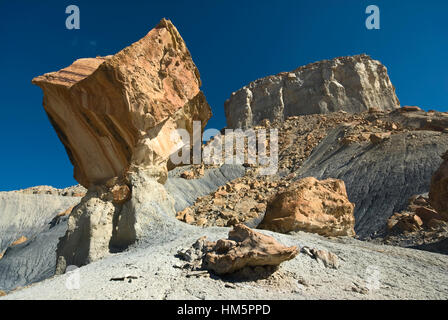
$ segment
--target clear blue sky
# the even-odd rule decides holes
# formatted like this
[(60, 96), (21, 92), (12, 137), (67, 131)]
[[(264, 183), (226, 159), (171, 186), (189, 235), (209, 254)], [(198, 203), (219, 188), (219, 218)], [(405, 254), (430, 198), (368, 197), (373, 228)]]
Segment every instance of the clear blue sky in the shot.
[[(199, 69), (203, 82), (203, 89), (215, 114), (208, 126), (220, 129), (225, 126), (223, 104), (233, 91), (256, 79), (283, 71), (288, 71), (307, 63), (339, 56), (367, 53), (385, 64), (402, 105), (417, 105), (427, 109), (448, 110), (448, 1), (440, 0), (413, 1), (393, 0), (279, 0), (275, 1), (223, 0), (199, 1), (195, 0), (89, 1), (12, 1), (0, 0), (0, 69), (1, 107), (0, 130), (2, 141), (0, 163), (0, 190), (10, 190), (44, 184), (63, 187), (75, 184), (71, 165), (65, 152), (43, 110), (41, 89), (31, 84), (32, 77), (68, 66), (73, 60), (83, 57), (113, 54), (144, 36), (163, 17), (171, 19), (185, 40)], [(365, 29), (365, 8), (371, 4), (378, 5), (381, 13), (381, 30), (369, 30)], [(81, 13), (81, 30), (67, 30), (65, 8), (71, 4), (79, 5)]]

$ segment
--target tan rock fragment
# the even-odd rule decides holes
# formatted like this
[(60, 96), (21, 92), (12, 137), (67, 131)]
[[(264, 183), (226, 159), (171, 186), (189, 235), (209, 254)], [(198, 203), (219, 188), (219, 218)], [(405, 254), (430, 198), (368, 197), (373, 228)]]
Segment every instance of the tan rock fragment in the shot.
[(234, 226), (233, 230), (229, 231), (229, 238), (219, 240), (215, 243), (211, 243), (213, 250), (207, 253), (204, 259), (206, 267), (218, 274), (229, 274), (247, 267), (266, 266), (278, 266), (283, 262), (294, 258), (298, 253), (298, 248), (294, 246), (292, 247), (285, 247), (273, 238), (262, 234), (251, 229), (243, 225), (239, 224)]
[(390, 138), (391, 134), (390, 132), (386, 132), (384, 133), (374, 133), (370, 134), (369, 138), (372, 144), (378, 144)]
[(25, 242), (29, 239), (28, 238), (24, 236), (21, 236), (21, 237), (17, 239), (17, 240), (12, 243), (11, 243), (10, 247), (16, 246)]

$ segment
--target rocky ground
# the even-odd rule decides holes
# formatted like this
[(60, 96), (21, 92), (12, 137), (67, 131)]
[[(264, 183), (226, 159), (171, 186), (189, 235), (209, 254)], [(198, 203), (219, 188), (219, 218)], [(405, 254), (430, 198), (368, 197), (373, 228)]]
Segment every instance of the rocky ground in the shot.
[(73, 273), (57, 276), (30, 286), (24, 290), (16, 290), (2, 299), (212, 299), (448, 299), (448, 279), (446, 271), (448, 256), (391, 246), (380, 245), (347, 238), (330, 239), (303, 232), (287, 235), (263, 231), (285, 245), (321, 249), (330, 251), (339, 257), (340, 265), (338, 269), (323, 266), (324, 264), (304, 253), (282, 264), (277, 272), (263, 279), (249, 279), (217, 276), (207, 271), (192, 271), (185, 267), (185, 261), (179, 258), (178, 251), (189, 248), (199, 237), (206, 236), (211, 240), (227, 237), (228, 228), (206, 228), (184, 227), (184, 232), (177, 234), (174, 240), (148, 244), (143, 243), (127, 252), (112, 255), (79, 269), (79, 287), (73, 286)]
[[(355, 216), (359, 216), (357, 229), (363, 231), (362, 217), (364, 217), (368, 232), (360, 232), (365, 237), (371, 237), (375, 231), (383, 238), (387, 219), (397, 210), (404, 209), (407, 204), (406, 194), (399, 197), (393, 195), (394, 201), (401, 200), (396, 205), (389, 201), (389, 207), (376, 208), (366, 201), (366, 192), (373, 199), (377, 197), (387, 197), (397, 189), (403, 189), (402, 179), (417, 182), (407, 187), (409, 197), (423, 188), (427, 191), (429, 187), (430, 177), (441, 161), (439, 156), (448, 145), (448, 134), (443, 131), (448, 125), (448, 114), (436, 112), (425, 112), (410, 108), (404, 110), (391, 112), (382, 112), (374, 110), (357, 114), (349, 114), (343, 111), (324, 115), (293, 116), (277, 124), (262, 120), (263, 125), (255, 128), (279, 128), (279, 174), (262, 176), (255, 166), (250, 165), (244, 176), (229, 182), (212, 193), (198, 198), (193, 205), (177, 212), (177, 218), (182, 221), (199, 226), (231, 226), (241, 222), (253, 226), (262, 220), (269, 199), (286, 188), (299, 177), (310, 176), (343, 178), (346, 184), (350, 200), (356, 203)], [(357, 169), (348, 169), (353, 164), (366, 168), (377, 165), (372, 171), (375, 175), (367, 183), (373, 186), (367, 189), (358, 185), (361, 177)], [(311, 152), (326, 138), (328, 148), (331, 153), (323, 156), (326, 162), (339, 166), (325, 171), (319, 152), (313, 152), (316, 159), (310, 158)], [(386, 183), (377, 179), (384, 179), (388, 171), (399, 176), (397, 181), (390, 180)], [(188, 180), (200, 176), (201, 169), (189, 170)], [(373, 218), (373, 211), (383, 210), (384, 219)], [(339, 169), (347, 161), (336, 158), (341, 154), (350, 161), (346, 169)], [(320, 163), (318, 173), (314, 168), (314, 163)], [(388, 188), (378, 188), (374, 185), (388, 185)], [(401, 166), (406, 166), (409, 172), (404, 172)], [(423, 162), (426, 169), (421, 168)], [(372, 226), (370, 219), (374, 219)], [(392, 158), (397, 154), (397, 159)]]

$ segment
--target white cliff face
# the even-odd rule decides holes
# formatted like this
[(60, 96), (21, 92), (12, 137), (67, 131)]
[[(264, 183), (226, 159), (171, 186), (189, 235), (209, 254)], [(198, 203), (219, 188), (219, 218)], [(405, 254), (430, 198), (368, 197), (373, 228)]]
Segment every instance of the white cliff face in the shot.
[(390, 80), (385, 66), (365, 54), (353, 56), (337, 58), (330, 60), (325, 60), (300, 67), (292, 72), (285, 72), (257, 80), (235, 92), (231, 96), (225, 103), (225, 110), (228, 128), (246, 128), (258, 124), (261, 120), (280, 121), (290, 116), (333, 112), (341, 110), (354, 113), (364, 111), (373, 108), (380, 110), (392, 110), (399, 107), (400, 103), (395, 93), (395, 89)]

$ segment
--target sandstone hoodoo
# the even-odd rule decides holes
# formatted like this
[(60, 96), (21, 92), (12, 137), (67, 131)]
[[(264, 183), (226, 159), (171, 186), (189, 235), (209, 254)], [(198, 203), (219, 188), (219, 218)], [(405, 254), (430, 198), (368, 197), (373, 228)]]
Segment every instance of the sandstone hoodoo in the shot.
[(344, 181), (335, 179), (328, 179), (320, 181), (312, 177), (308, 177), (294, 182), (284, 191), (279, 193), (270, 199), (268, 203), (265, 216), (258, 228), (284, 233), (292, 231), (303, 231), (316, 233), (326, 236), (355, 236), (354, 225), (355, 225), (354, 210), (354, 206), (348, 199)]
[(198, 71), (184, 42), (174, 25), (168, 20), (164, 19), (142, 39), (112, 56), (82, 59), (77, 60), (70, 67), (34, 78), (33, 82), (44, 90), (44, 107), (53, 126), (66, 149), (74, 168), (74, 178), (87, 188), (97, 184), (103, 184), (111, 178), (124, 176), (127, 171), (150, 167), (158, 171), (159, 180), (163, 181), (166, 174), (167, 160), (180, 140), (170, 139), (171, 132), (179, 127), (192, 133), (192, 120), (200, 120), (203, 129), (211, 115), (211, 110), (203, 94), (200, 90), (201, 82)]
[(231, 96), (225, 103), (225, 110), (228, 128), (246, 128), (257, 124), (266, 118), (271, 121), (282, 121), (288, 117), (300, 115), (329, 113), (341, 110), (354, 113), (375, 109), (381, 111), (390, 111), (399, 107), (400, 103), (395, 93), (395, 89), (390, 80), (385, 66), (364, 54), (353, 56), (336, 58), (331, 60), (325, 60), (303, 66), (291, 72), (285, 72), (257, 80), (235, 92)]
[(182, 129), (192, 135), (194, 121), (200, 121), (199, 130), (203, 130), (211, 115), (211, 110), (200, 88), (201, 84), (199, 73), (183, 40), (174, 25), (168, 20), (163, 20), (143, 38), (112, 56), (80, 59), (67, 68), (35, 78), (33, 82), (44, 90), (44, 107), (53, 126), (66, 149), (74, 168), (74, 176), (88, 191), (80, 203), (72, 211), (68, 220), (67, 233), (58, 243), (56, 273), (63, 273), (69, 265), (82, 266), (105, 256), (110, 252), (121, 251), (137, 241), (151, 234), (150, 230), (159, 220), (154, 217), (160, 214), (174, 215), (173, 201), (160, 183), (166, 183), (170, 156), (185, 144), (177, 130)]

